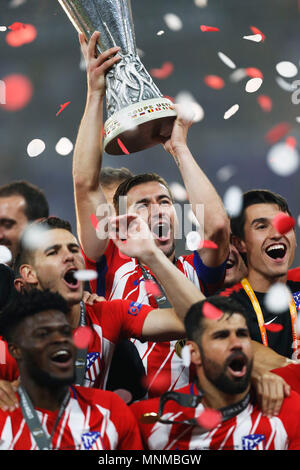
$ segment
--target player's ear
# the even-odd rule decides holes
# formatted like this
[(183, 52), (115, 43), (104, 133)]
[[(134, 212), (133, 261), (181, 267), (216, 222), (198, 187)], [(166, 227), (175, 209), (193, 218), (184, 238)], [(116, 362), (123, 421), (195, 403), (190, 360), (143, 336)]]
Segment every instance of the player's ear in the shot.
[(202, 363), (201, 358), (201, 354), (198, 345), (193, 341), (188, 340), (186, 344), (186, 346), (188, 346), (190, 350), (191, 362), (192, 363), (196, 366), (201, 366)]
[(34, 269), (31, 265), (27, 264), (24, 264), (20, 266), (19, 270), (21, 277), (24, 281), (27, 284), (32, 286), (33, 287), (37, 285), (38, 283), (38, 281), (36, 273)]
[(240, 238), (234, 235), (231, 235), (231, 242), (236, 248), (240, 253), (246, 253), (246, 245), (244, 241)]
[(8, 350), (11, 355), (16, 361), (20, 360), (21, 356), (21, 351), (19, 347), (14, 343), (8, 343)]

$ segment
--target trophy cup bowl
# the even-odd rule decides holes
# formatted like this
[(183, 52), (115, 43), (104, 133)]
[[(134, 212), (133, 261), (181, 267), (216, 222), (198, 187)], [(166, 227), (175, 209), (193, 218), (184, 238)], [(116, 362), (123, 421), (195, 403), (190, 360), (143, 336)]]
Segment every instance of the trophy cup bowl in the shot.
[(137, 152), (163, 142), (171, 135), (173, 124), (177, 114), (172, 108), (172, 102), (164, 97), (142, 63), (137, 53), (130, 0), (58, 0), (72, 23), (78, 32), (83, 32), (88, 41), (95, 30), (100, 32), (100, 38), (97, 44), (98, 54), (112, 47), (117, 46), (121, 48), (118, 53), (121, 57), (120, 61), (111, 68), (106, 75), (106, 104), (107, 118), (104, 125), (104, 151), (112, 155), (119, 155)]

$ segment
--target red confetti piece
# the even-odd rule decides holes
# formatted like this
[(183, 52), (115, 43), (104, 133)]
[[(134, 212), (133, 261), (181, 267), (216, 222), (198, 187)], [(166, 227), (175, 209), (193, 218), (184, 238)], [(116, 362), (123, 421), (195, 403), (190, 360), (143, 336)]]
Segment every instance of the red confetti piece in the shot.
[(16, 111), (21, 109), (27, 106), (31, 99), (33, 94), (33, 87), (31, 82), (26, 76), (18, 74), (13, 74), (3, 78), (5, 85), (5, 104), (0, 104), (4, 109), (10, 111)]
[(257, 68), (253, 67), (249, 67), (245, 69), (246, 74), (250, 77), (253, 78), (259, 78), (263, 79), (263, 75), (261, 71)]
[(204, 248), (213, 249), (218, 249), (218, 245), (212, 241), (208, 240), (204, 240), (202, 241), (201, 241), (198, 249)]
[(85, 326), (81, 326), (76, 329), (73, 334), (73, 339), (75, 347), (79, 349), (83, 349), (87, 348), (91, 340), (92, 336), (92, 331), (90, 327)]
[(287, 233), (294, 228), (295, 224), (295, 219), (287, 214), (280, 212), (274, 218), (272, 223), (274, 228), (278, 231), (277, 232), (283, 235)]
[(260, 95), (257, 97), (257, 101), (260, 106), (264, 112), (269, 112), (272, 110), (273, 104), (271, 98), (265, 95)]
[(60, 109), (56, 114), (57, 117), (70, 103), (70, 101), (69, 101), (65, 103), (61, 105), (60, 104)]
[(164, 98), (168, 99), (172, 102), (175, 103), (175, 98), (167, 95), (163, 95), (164, 97)]
[(144, 387), (148, 389), (150, 387), (153, 392), (159, 395), (167, 391), (170, 385), (170, 381), (169, 374), (165, 372), (159, 372), (156, 376), (156, 373), (148, 374), (147, 376), (143, 377), (141, 382)]
[(264, 42), (266, 38), (266, 37), (258, 28), (254, 26), (250, 26), (250, 28), (253, 33), (253, 34), (257, 34), (261, 35), (262, 39), (262, 42)]
[(165, 79), (171, 75), (174, 69), (174, 65), (170, 62), (165, 62), (159, 70), (159, 68), (153, 69), (150, 70), (150, 74), (154, 77), (158, 79)]
[(36, 29), (33, 25), (30, 24), (14, 23), (18, 25), (22, 25), (14, 28), (10, 27), (11, 31), (8, 32), (5, 39), (8, 45), (12, 47), (19, 47), (25, 44), (33, 42), (36, 38), (37, 34), (37, 30)]
[(8, 29), (13, 30), (11, 31), (16, 31), (26, 27), (27, 26), (23, 23), (19, 22), (15, 22), (9, 26)]
[(283, 325), (275, 323), (270, 323), (268, 324), (264, 324), (265, 329), (271, 332), (275, 332), (274, 333), (281, 331), (283, 329)]
[(213, 429), (219, 425), (222, 421), (222, 417), (221, 413), (217, 410), (213, 409), (205, 409), (201, 414), (200, 416), (196, 418), (199, 425), (204, 428), (208, 430)]
[(292, 148), (296, 148), (297, 146), (297, 139), (295, 137), (291, 136), (290, 136), (288, 137), (287, 137), (285, 141), (287, 145), (291, 147)]
[(149, 295), (154, 295), (152, 296), (158, 297), (162, 295), (162, 293), (159, 287), (155, 282), (150, 280), (146, 280), (145, 282), (145, 286), (146, 290)]
[(288, 123), (284, 122), (272, 127), (265, 136), (266, 141), (270, 144), (272, 144), (280, 140), (290, 131), (291, 127), (292, 126)]
[(204, 302), (202, 310), (204, 316), (209, 319), (213, 320), (217, 320), (219, 319), (223, 316), (223, 312), (219, 309), (213, 305), (206, 301), (207, 302)]
[(205, 32), (212, 31), (219, 31), (219, 28), (218, 27), (214, 27), (205, 25), (200, 25), (200, 27), (201, 31)]
[(214, 89), (222, 89), (225, 85), (225, 84), (224, 80), (220, 77), (216, 75), (208, 75), (204, 77), (204, 81), (206, 85)]
[(124, 153), (124, 154), (128, 154), (127, 155), (131, 153), (127, 150), (127, 148), (126, 147), (118, 137), (117, 141), (119, 146)]
[(96, 231), (98, 224), (98, 220), (95, 214), (91, 214), (91, 217), (90, 215), (91, 222), (93, 226), (95, 229)]

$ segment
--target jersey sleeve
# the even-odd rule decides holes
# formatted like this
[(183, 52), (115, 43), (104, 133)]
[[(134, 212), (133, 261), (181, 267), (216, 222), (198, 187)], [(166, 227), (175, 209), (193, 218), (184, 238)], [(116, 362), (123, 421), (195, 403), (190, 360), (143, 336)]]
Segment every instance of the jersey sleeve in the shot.
[(300, 394), (300, 363), (298, 364), (290, 364), (284, 367), (278, 368), (271, 371), (272, 372), (280, 376), (290, 385), (293, 390)]
[(292, 390), (289, 397), (285, 398), (279, 416), (283, 423), (287, 433), (288, 439), (288, 450), (300, 450), (300, 395)]
[(198, 252), (195, 250), (192, 256), (193, 264), (195, 268), (202, 290), (205, 296), (209, 296), (215, 294), (217, 290), (221, 288), (225, 277), (226, 261), (219, 266), (215, 267), (209, 267), (204, 264)]
[(0, 336), (0, 380), (5, 380), (10, 382), (15, 380), (18, 378), (19, 374), (18, 366), (16, 361), (11, 355), (8, 350), (8, 347), (6, 341), (4, 341)]

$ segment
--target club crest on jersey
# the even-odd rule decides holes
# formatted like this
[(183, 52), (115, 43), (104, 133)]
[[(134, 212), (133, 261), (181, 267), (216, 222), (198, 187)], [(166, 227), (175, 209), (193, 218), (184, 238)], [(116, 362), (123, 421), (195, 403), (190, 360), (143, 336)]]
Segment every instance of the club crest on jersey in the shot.
[(100, 356), (100, 353), (97, 352), (87, 353), (87, 359), (86, 368), (88, 371), (91, 367)]
[(82, 433), (81, 438), (82, 442), (85, 450), (90, 450), (96, 441), (101, 435), (100, 432), (87, 432), (83, 434)]
[(265, 439), (265, 436), (261, 434), (252, 434), (242, 437), (242, 444), (243, 450), (255, 450), (257, 447), (259, 450), (263, 450), (262, 443)]
[(295, 302), (296, 308), (299, 309), (300, 307), (300, 291), (296, 292), (292, 294), (293, 296), (293, 298)]
[(135, 316), (138, 315), (139, 312), (142, 306), (142, 304), (141, 303), (133, 302), (133, 300), (130, 304), (128, 311), (128, 313)]

